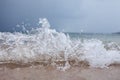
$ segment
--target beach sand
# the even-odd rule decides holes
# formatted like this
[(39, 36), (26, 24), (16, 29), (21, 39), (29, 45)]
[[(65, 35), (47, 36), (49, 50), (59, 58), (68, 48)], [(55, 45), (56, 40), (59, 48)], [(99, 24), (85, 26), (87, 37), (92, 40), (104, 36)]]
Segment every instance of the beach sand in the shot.
[(69, 69), (65, 71), (62, 71), (58, 70), (55, 68), (51, 66), (43, 66), (39, 65), (36, 65), (32, 66), (24, 66), (18, 67), (20, 66), (14, 67), (13, 66), (11, 67), (1, 66), (0, 69), (0, 80), (120, 80), (120, 67), (119, 65), (115, 65), (111, 66), (108, 68), (102, 68), (104, 69), (96, 68), (85, 67), (81, 67), (75, 66), (77, 67), (72, 67)]

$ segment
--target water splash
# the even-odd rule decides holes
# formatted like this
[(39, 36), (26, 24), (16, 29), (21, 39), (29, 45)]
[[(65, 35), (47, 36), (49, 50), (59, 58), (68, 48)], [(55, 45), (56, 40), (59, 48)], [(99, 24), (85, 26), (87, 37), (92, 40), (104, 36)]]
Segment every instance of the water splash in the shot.
[[(17, 32), (13, 33), (6, 32), (2, 33), (1, 31), (0, 36), (0, 62), (3, 63), (19, 63), (17, 62), (24, 63), (42, 62), (46, 62), (52, 65), (53, 63), (60, 69), (66, 70), (68, 68), (74, 63), (74, 64), (81, 65), (80, 63), (81, 61), (86, 62), (88, 62), (89, 65), (93, 67), (99, 67), (104, 68), (102, 67), (107, 67), (111, 64), (117, 63), (118, 65), (120, 62), (120, 46), (115, 43), (110, 43), (104, 44), (102, 41), (95, 39), (74, 40), (69, 37), (69, 35), (65, 35), (64, 33), (60, 32), (58, 32), (54, 29), (50, 29), (50, 25), (47, 19), (46, 18), (40, 19), (39, 24), (42, 26), (36, 29), (33, 29), (27, 34)], [(61, 65), (62, 63), (62, 67)]]

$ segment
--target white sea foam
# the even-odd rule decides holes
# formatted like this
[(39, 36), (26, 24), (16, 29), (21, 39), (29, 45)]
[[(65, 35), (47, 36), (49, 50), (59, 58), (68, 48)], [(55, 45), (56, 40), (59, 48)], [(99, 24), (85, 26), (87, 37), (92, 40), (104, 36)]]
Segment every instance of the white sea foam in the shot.
[(94, 39), (74, 40), (69, 37), (69, 35), (65, 35), (65, 34), (61, 32), (57, 32), (56, 30), (52, 29), (50, 29), (50, 25), (47, 20), (47, 19), (43, 18), (45, 19), (40, 19), (39, 24), (40, 22), (41, 27), (36, 29), (34, 29), (28, 32), (28, 34), (20, 33), (19, 32), (13, 33), (9, 33), (1, 32), (0, 35), (0, 62), (9, 62), (7, 63), (14, 62), (19, 62), (23, 63), (34, 62), (48, 61), (49, 62), (54, 63), (58, 61), (65, 61), (66, 63), (63, 69), (69, 68), (70, 66), (70, 65), (67, 61), (74, 60), (78, 62), (83, 61), (87, 61), (90, 66), (95, 67), (99, 67), (104, 68), (102, 67), (107, 67), (111, 64), (117, 63), (118, 65), (120, 62), (120, 46), (115, 43), (107, 43), (105, 44), (101, 41), (97, 39)]

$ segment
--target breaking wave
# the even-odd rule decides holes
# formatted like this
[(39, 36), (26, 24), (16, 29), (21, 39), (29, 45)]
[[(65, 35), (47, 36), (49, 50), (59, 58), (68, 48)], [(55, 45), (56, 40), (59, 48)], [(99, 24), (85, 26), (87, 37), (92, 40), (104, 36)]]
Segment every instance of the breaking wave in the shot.
[[(88, 65), (92, 67), (98, 67), (102, 68), (107, 67), (112, 64), (119, 64), (120, 62), (120, 47), (117, 43), (113, 42), (108, 43), (104, 43), (100, 40), (96, 39), (86, 39), (82, 40), (80, 39), (74, 40), (69, 37), (69, 35), (65, 35), (65, 34), (61, 32), (57, 32), (56, 30), (52, 29), (50, 29), (50, 25), (46, 18), (42, 18), (44, 19), (40, 19), (39, 24), (42, 26), (36, 29), (33, 29), (30, 31), (26, 33), (14, 32), (16, 33), (2, 32), (0, 34), (0, 60), (1, 64), (6, 63), (28, 63), (41, 62), (48, 63), (52, 65), (57, 65), (61, 62), (62, 63), (63, 61), (64, 65), (64, 69), (68, 68), (72, 65), (74, 64), (77, 65), (81, 65), (81, 62), (87, 62)], [(58, 67), (60, 68), (60, 64)]]

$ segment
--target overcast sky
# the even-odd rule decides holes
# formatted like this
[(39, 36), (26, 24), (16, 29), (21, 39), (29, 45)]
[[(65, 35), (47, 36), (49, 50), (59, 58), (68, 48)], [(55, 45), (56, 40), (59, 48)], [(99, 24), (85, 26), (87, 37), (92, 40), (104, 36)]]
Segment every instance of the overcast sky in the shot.
[(8, 31), (13, 30), (14, 26), (23, 22), (28, 23), (30, 23), (32, 27), (36, 26), (37, 22), (39, 18), (40, 17), (45, 18), (43, 17), (48, 18), (49, 21), (52, 27), (60, 31), (65, 30), (63, 31), (70, 32), (79, 32), (82, 30), (85, 32), (104, 33), (116, 32), (120, 31), (120, 0), (0, 0), (0, 31)]

